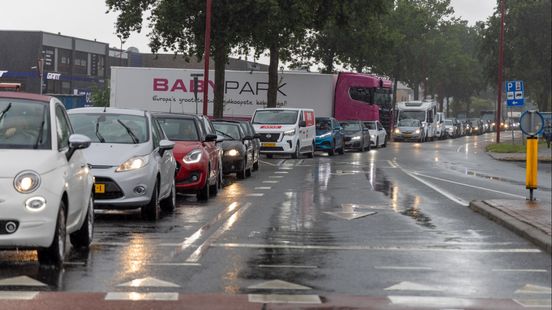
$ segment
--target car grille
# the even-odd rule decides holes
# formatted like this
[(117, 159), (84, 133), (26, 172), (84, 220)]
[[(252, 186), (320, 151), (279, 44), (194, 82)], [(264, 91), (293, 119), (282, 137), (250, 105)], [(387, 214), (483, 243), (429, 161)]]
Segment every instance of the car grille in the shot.
[(115, 166), (107, 165), (91, 165), (91, 164), (88, 166), (92, 169), (108, 169), (113, 167)]
[(285, 150), (281, 147), (261, 147), (260, 151), (282, 151)]
[(260, 141), (263, 142), (277, 142), (279, 139), (280, 133), (260, 133)]
[(112, 179), (104, 177), (96, 177), (95, 179), (95, 183), (98, 183), (105, 184), (105, 193), (94, 193), (94, 198), (99, 200), (106, 199), (115, 199), (123, 197), (124, 195), (121, 189)]

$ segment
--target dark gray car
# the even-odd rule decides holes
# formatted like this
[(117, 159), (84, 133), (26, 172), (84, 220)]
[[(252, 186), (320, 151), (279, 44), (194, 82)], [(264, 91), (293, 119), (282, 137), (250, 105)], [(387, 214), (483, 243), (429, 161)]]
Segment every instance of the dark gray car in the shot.
[(370, 150), (371, 146), (370, 133), (368, 128), (364, 126), (362, 122), (357, 120), (352, 120), (350, 121), (341, 121), (340, 124), (343, 129), (343, 133), (345, 145), (345, 149), (356, 149), (362, 152), (366, 150)]
[(250, 137), (246, 135), (239, 123), (231, 121), (213, 121), (212, 123), (219, 137), (218, 141), (223, 150), (222, 167), (223, 165), (223, 174), (227, 175), (228, 174), (235, 173), (240, 180), (250, 176), (253, 168), (253, 148)]

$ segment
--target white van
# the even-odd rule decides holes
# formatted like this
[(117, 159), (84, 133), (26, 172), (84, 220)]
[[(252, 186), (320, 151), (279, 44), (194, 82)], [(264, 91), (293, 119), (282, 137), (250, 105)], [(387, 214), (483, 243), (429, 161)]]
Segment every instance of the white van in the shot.
[(422, 125), (424, 131), (422, 136), (424, 141), (435, 140), (435, 135), (436, 127), (435, 116), (437, 108), (436, 102), (432, 101), (410, 101), (406, 102), (397, 102), (397, 124), (402, 120), (412, 119), (419, 120)]
[(309, 158), (313, 158), (315, 147), (314, 142), (316, 133), (315, 126), (315, 119), (314, 110), (310, 109), (296, 108), (267, 108), (263, 109), (257, 109), (252, 119), (252, 123), (256, 132), (260, 135), (261, 145), (261, 153), (266, 154), (269, 159), (274, 154), (291, 154), (293, 158), (297, 158), (302, 154), (306, 154)]

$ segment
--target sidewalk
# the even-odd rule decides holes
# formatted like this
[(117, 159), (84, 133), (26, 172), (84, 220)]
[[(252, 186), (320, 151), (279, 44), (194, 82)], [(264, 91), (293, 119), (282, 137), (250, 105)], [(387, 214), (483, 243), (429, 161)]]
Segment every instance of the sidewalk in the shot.
[[(488, 155), (497, 160), (506, 161), (517, 161), (526, 162), (526, 153), (503, 153), (487, 152)], [(539, 162), (552, 162), (552, 149), (550, 149), (545, 146), (539, 145), (538, 158)]]
[(552, 245), (552, 230), (551, 226), (552, 218), (552, 208), (548, 202), (520, 200), (509, 200), (495, 199), (497, 200), (473, 201), (470, 204), (470, 208), (475, 211), (484, 215), (537, 245), (547, 253), (551, 253)]

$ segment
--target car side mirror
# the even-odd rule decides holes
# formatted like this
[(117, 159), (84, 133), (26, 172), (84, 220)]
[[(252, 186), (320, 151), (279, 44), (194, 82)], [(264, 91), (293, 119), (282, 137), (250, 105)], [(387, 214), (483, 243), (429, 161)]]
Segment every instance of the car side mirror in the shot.
[(204, 143), (205, 142), (212, 142), (217, 141), (218, 136), (214, 134), (207, 134), (205, 137)]
[(300, 121), (299, 123), (299, 127), (306, 127), (306, 122), (304, 121)]
[(72, 134), (69, 138), (69, 149), (66, 155), (67, 160), (69, 160), (77, 149), (84, 149), (89, 147), (91, 143), (91, 140), (87, 136), (79, 134)]
[(167, 140), (161, 140), (159, 144), (159, 151), (160, 155), (164, 155), (165, 151), (170, 150), (171, 150), (174, 148), (175, 144), (174, 142)]

